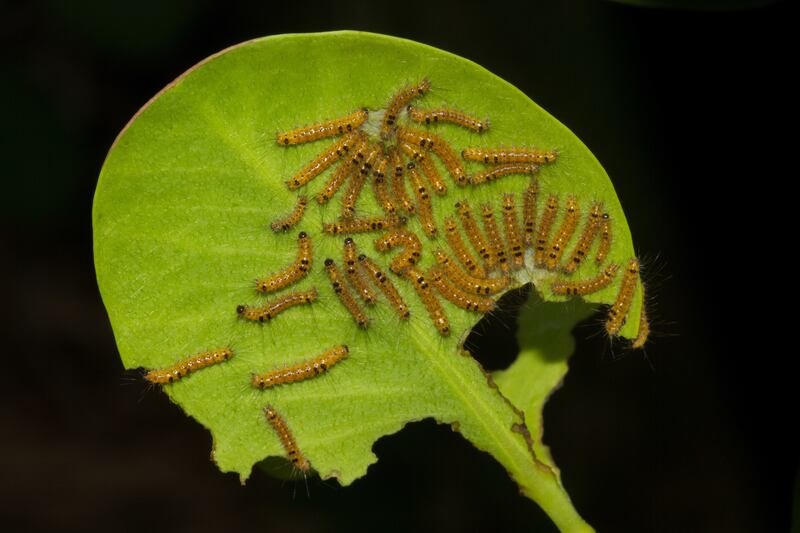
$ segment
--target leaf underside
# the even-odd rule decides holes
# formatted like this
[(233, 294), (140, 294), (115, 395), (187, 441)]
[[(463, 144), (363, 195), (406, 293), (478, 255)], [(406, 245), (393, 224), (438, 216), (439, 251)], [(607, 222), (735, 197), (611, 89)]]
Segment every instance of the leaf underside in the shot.
[[(421, 107), (449, 106), (492, 121), (489, 131), (481, 135), (444, 123), (427, 129), (446, 138), (458, 153), (466, 146), (532, 146), (558, 150), (558, 161), (539, 170), (540, 197), (576, 195), (585, 213), (592, 201), (602, 201), (613, 223), (613, 241), (608, 261), (624, 265), (634, 254), (628, 227), (610, 181), (599, 163), (574, 135), (514, 87), (463, 58), (410, 41), (356, 32), (265, 37), (229, 49), (190, 69), (143, 108), (118, 137), (101, 171), (93, 212), (96, 271), (125, 367), (163, 368), (191, 354), (230, 345), (236, 356), (163, 388), (172, 400), (212, 432), (216, 465), (247, 478), (255, 462), (286, 454), (262, 410), (269, 403), (283, 415), (300, 449), (322, 478), (336, 477), (345, 486), (363, 475), (376, 458), (371, 449), (377, 438), (400, 430), (406, 423), (430, 417), (452, 426), (476, 446), (492, 454), (564, 530), (585, 527), (569, 502), (541, 438), (541, 407), (565, 374), (572, 347), (571, 328), (597, 306), (615, 301), (619, 283), (587, 296), (585, 303), (551, 295), (548, 283), (559, 275), (528, 267), (514, 274), (512, 288), (532, 281), (540, 295), (520, 316), (520, 356), (512, 367), (495, 375), (504, 396), (460, 345), (480, 316), (443, 301), (452, 328), (449, 337), (439, 335), (410, 283), (388, 272), (389, 255), (375, 251), (373, 242), (379, 233), (352, 235), (359, 250), (377, 261), (397, 286), (411, 310), (411, 319), (402, 322), (383, 299), (368, 311), (371, 325), (362, 331), (338, 301), (323, 270), (323, 259), (332, 257), (341, 265), (343, 237), (322, 234), (321, 227), (339, 216), (339, 198), (321, 207), (312, 199), (328, 179), (331, 169), (298, 191), (290, 191), (284, 182), (334, 141), (328, 139), (284, 148), (275, 143), (276, 132), (342, 116), (363, 107), (378, 111), (401, 86), (428, 78), (433, 85), (429, 93), (415, 102)], [(310, 274), (291, 290), (318, 288), (318, 302), (292, 309), (268, 322), (257, 324), (238, 319), (235, 306), (266, 301), (253, 290), (253, 279), (285, 268), (297, 255), (297, 231), (305, 231), (312, 237), (314, 262)], [(410, 217), (407, 227), (423, 240), (422, 269), (433, 264), (432, 248), (445, 247), (441, 224), (444, 216), (453, 216), (455, 202), (466, 197), (474, 209), (491, 202), (499, 215), (502, 193), (520, 194), (531, 180), (522, 174), (478, 186), (458, 187), (450, 180), (446, 196), (431, 195), (440, 236), (432, 242), (423, 235), (418, 217)], [(350, 356), (321, 377), (262, 391), (250, 387), (250, 374), (294, 364), (341, 343), (350, 346)], [(282, 235), (271, 232), (268, 224), (292, 210), (299, 193), (310, 196), (308, 209), (297, 227)], [(642, 290), (637, 290), (621, 335), (632, 339), (637, 333)], [(382, 213), (367, 185), (357, 207), (363, 216)], [(588, 260), (574, 277), (591, 278), (601, 270)], [(522, 425), (524, 421), (533, 437), (534, 460)], [(468, 163), (470, 173), (485, 167)]]

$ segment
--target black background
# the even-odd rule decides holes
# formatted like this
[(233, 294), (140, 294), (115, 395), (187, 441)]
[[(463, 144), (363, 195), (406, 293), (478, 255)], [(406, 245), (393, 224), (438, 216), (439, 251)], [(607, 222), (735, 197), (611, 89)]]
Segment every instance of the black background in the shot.
[[(233, 475), (219, 473), (209, 459), (210, 435), (158, 393), (125, 378), (93, 276), (90, 210), (97, 175), (113, 138), (142, 104), (177, 75), (213, 52), (250, 38), (279, 33), (355, 29), (408, 37), (472, 59), (515, 85), (573, 130), (605, 165), (625, 208), (651, 294), (655, 333), (645, 353), (609, 347), (593, 319), (577, 328), (578, 346), (567, 380), (545, 409), (546, 435), (578, 511), (600, 531), (788, 531), (791, 518), (793, 481), (798, 471), (797, 398), (793, 369), (797, 351), (788, 306), (794, 293), (795, 172), (784, 137), (792, 128), (789, 74), (797, 70), (797, 58), (789, 49), (798, 19), (789, 2), (741, 12), (696, 12), (649, 10), (595, 1), (531, 2), (523, 6), (477, 2), (374, 5), (346, 0), (320, 7), (304, 1), (269, 3), (144, 0), (124, 6), (102, 1), (2, 4), (0, 15), (0, 148), (4, 198), (0, 231), (0, 271), (3, 281), (3, 381), (0, 396), (0, 523), (15, 530), (139, 530), (412, 531), (552, 530), (538, 506), (520, 496), (499, 465), (447, 429), (426, 421), (376, 444), (380, 462), (351, 487), (342, 489), (333, 482), (279, 482), (257, 472), (244, 488)], [(501, 365), (514, 346), (485, 334), (479, 342), (481, 360), (491, 367)]]

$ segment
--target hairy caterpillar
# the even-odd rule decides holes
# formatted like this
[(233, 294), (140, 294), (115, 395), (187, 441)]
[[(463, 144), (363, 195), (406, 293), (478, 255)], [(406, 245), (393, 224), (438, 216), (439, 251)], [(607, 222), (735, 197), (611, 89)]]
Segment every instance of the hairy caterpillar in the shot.
[(254, 374), (251, 379), (252, 386), (261, 389), (268, 388), (287, 383), (291, 383), (308, 379), (316, 376), (328, 370), (333, 366), (348, 356), (349, 352), (348, 346), (342, 345), (326, 350), (318, 356), (312, 359), (286, 367), (269, 371), (259, 374)]
[(213, 350), (196, 354), (181, 360), (167, 367), (150, 371), (145, 374), (144, 378), (152, 383), (161, 384), (170, 384), (186, 376), (190, 373), (195, 371), (227, 360), (233, 357), (233, 350), (229, 347)]
[(328, 121), (290, 130), (277, 135), (277, 143), (284, 146), (293, 145), (313, 141), (320, 139), (352, 132), (367, 120), (368, 116), (368, 110), (362, 109), (346, 116)]
[(311, 465), (301, 452), (297, 445), (295, 439), (282, 416), (271, 406), (271, 405), (267, 405), (263, 410), (266, 418), (277, 434), (285, 451), (290, 461), (300, 470), (304, 472), (310, 471)]
[(238, 315), (245, 320), (261, 322), (272, 319), (284, 311), (295, 306), (314, 303), (317, 300), (318, 294), (316, 287), (306, 291), (292, 292), (279, 297), (272, 301), (262, 306), (255, 306), (239, 305), (236, 309)]
[(263, 293), (274, 292), (284, 288), (300, 280), (306, 276), (312, 265), (313, 255), (311, 240), (307, 233), (304, 231), (299, 233), (298, 238), (298, 252), (295, 261), (285, 269), (262, 279), (256, 281), (256, 290)]

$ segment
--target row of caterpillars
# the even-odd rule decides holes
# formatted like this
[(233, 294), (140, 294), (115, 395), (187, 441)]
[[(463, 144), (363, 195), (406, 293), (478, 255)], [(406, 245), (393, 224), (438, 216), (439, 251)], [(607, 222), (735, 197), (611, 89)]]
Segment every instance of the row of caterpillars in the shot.
[[(466, 148), (460, 153), (463, 160), (480, 162), (490, 165), (488, 169), (469, 176), (451, 145), (441, 137), (416, 128), (399, 125), (399, 118), (406, 117), (408, 122), (423, 124), (451, 123), (480, 134), (488, 129), (488, 120), (481, 120), (460, 111), (444, 108), (423, 110), (409, 105), (412, 100), (427, 93), (431, 84), (425, 79), (418, 84), (405, 87), (388, 102), (375, 135), (367, 134), (370, 111), (363, 109), (340, 118), (280, 133), (275, 138), (280, 146), (291, 146), (337, 136), (341, 137), (286, 182), (289, 188), (294, 190), (306, 185), (329, 168), (338, 163), (316, 198), (319, 204), (326, 204), (344, 186), (339, 221), (323, 225), (323, 231), (332, 234), (365, 232), (402, 225), (403, 216), (418, 216), (424, 232), (431, 238), (435, 238), (438, 232), (429, 194), (446, 195), (448, 188), (434, 160), (435, 155), (458, 186), (483, 184), (511, 174), (535, 174), (541, 164), (555, 162), (557, 155), (555, 151), (532, 148)], [(359, 217), (356, 213), (356, 203), (368, 180), (371, 181), (374, 197), (383, 212), (381, 216)], [(271, 225), (274, 231), (284, 231), (298, 223), (304, 214), (308, 200), (306, 196), (300, 196), (294, 210), (288, 217), (276, 221)], [(409, 197), (405, 181), (410, 183), (414, 198)]]
[[(391, 228), (373, 242), (377, 251), (387, 252), (396, 248), (402, 250), (389, 262), (389, 269), (402, 279), (411, 282), (440, 333), (449, 334), (449, 320), (430, 289), (431, 283), (440, 295), (463, 309), (484, 313), (493, 310), (496, 302), (490, 297), (508, 287), (510, 279), (507, 273), (524, 268), (526, 249), (532, 249), (531, 258), (532, 267), (565, 274), (550, 285), (553, 295), (582, 296), (604, 289), (616, 279), (620, 265), (607, 263), (598, 275), (587, 279), (569, 279), (593, 252), (595, 264), (603, 266), (611, 247), (612, 235), (611, 221), (600, 202), (593, 202), (573, 247), (568, 250), (578, 231), (582, 215), (578, 198), (568, 195), (562, 209), (558, 195), (550, 194), (540, 207), (538, 181), (534, 178), (522, 196), (522, 218), (519, 217), (515, 195), (508, 193), (502, 196), (502, 234), (492, 204), (482, 204), (478, 218), (465, 199), (455, 205), (456, 217), (444, 217), (445, 236), (451, 255), (440, 247), (432, 249), (436, 265), (425, 271), (419, 269), (423, 246), (416, 234), (402, 227)], [(370, 319), (346, 282), (367, 306), (375, 305), (377, 297), (375, 291), (366, 280), (371, 280), (386, 296), (402, 320), (408, 318), (410, 311), (391, 281), (372, 258), (357, 253), (353, 239), (349, 237), (344, 240), (343, 261), (346, 275), (342, 274), (334, 259), (326, 258), (324, 268), (337, 296), (359, 326), (366, 329)], [(313, 251), (309, 234), (301, 232), (298, 237), (297, 259), (283, 269), (255, 282), (256, 289), (262, 293), (276, 292), (306, 277), (313, 260)], [(305, 291), (293, 292), (259, 306), (239, 305), (236, 312), (246, 320), (263, 322), (294, 305), (312, 303), (318, 299), (317, 288)], [(624, 324), (638, 283), (638, 261), (634, 259), (627, 265), (616, 301), (610, 308), (606, 328), (609, 335), (617, 335)], [(647, 320), (643, 313), (640, 334), (634, 342), (634, 347), (642, 347), (648, 332)], [(559, 210), (564, 212), (558, 225)]]

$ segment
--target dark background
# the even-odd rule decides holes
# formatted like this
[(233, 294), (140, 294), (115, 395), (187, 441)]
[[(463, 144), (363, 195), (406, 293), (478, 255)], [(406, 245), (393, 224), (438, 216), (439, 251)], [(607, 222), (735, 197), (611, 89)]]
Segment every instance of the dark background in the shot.
[[(153, 94), (193, 64), (228, 45), (270, 34), (356, 28), (414, 39), (472, 59), (520, 88), (574, 131), (603, 163), (617, 188), (645, 266), (656, 331), (645, 353), (609, 347), (592, 320), (578, 328), (578, 348), (565, 383), (546, 407), (546, 437), (579, 512), (600, 531), (788, 531), (799, 455), (797, 386), (792, 387), (796, 343), (791, 322), (780, 319), (794, 292), (795, 171), (781, 140), (791, 124), (788, 74), (797, 70), (797, 56), (789, 51), (798, 20), (790, 2), (744, 11), (697, 12), (650, 10), (603, 2), (532, 2), (521, 8), (495, 2), (369, 4), (344, 0), (321, 7), (300, 0), (279, 3), (140, 0), (125, 6), (99, 1), (0, 4), (0, 148), (4, 198), (0, 231), (0, 272), (4, 281), (3, 383), (0, 391), (0, 523), (14, 530), (141, 530), (412, 531), (552, 530), (538, 506), (520, 496), (500, 466), (443, 426), (421, 422), (375, 445), (380, 461), (365, 478), (344, 490), (332, 482), (280, 482), (257, 472), (244, 488), (235, 476), (219, 473), (209, 459), (210, 435), (161, 395), (125, 378), (93, 276), (90, 215), (93, 190), (107, 149), (126, 122)], [(481, 358), (488, 367), (501, 366), (514, 346), (480, 340)]]

